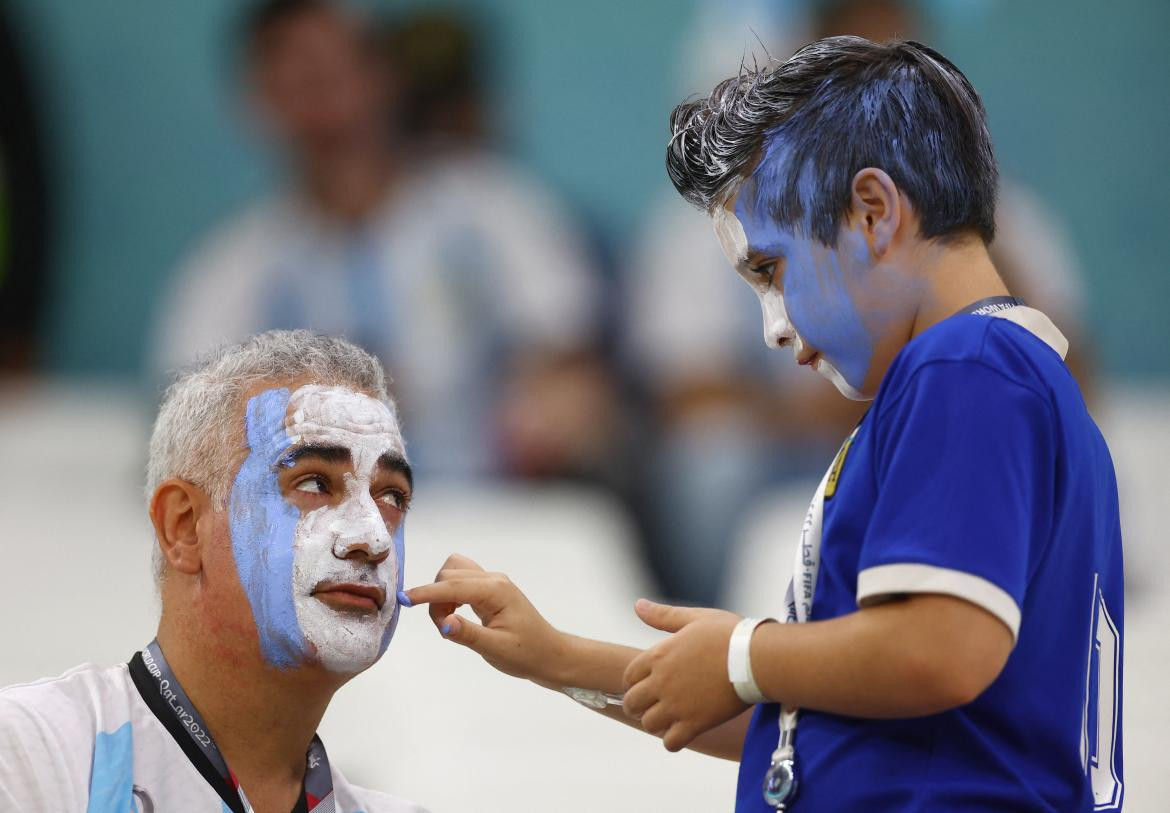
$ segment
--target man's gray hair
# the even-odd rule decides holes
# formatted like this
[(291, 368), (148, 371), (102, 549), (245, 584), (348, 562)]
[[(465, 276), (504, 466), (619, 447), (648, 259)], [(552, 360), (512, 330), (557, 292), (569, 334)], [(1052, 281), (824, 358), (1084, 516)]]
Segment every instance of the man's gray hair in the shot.
[(383, 368), (376, 358), (348, 341), (303, 330), (276, 330), (255, 335), (240, 343), (219, 347), (179, 373), (164, 394), (151, 436), (146, 477), (146, 497), (149, 502), (161, 482), (175, 476), (199, 486), (209, 493), (217, 510), (223, 510), (229, 497), (235, 462), (247, 446), (242, 415), (244, 393), (267, 380), (276, 383), (305, 379), (323, 386), (345, 386), (380, 399), (397, 415), (396, 408), (388, 393)]

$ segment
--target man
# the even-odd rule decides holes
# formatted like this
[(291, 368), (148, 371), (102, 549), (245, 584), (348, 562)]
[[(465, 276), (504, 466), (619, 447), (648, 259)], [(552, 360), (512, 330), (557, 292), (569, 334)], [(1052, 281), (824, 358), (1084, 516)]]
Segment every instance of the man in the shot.
[(148, 509), (158, 542), (155, 559), (162, 611), (156, 639), (123, 665), (107, 668), (85, 665), (56, 678), (0, 690), (0, 808), (14, 811), (87, 810), (267, 813), (419, 811), (414, 805), (350, 785), (329, 761), (316, 730), (336, 689), (377, 661), (391, 640), (399, 613), (405, 516), (411, 497), (412, 477), (396, 415), (379, 362), (353, 344), (303, 331), (273, 331), (218, 350), (180, 376), (165, 394), (152, 434), (147, 479)]
[[(264, 0), (249, 5), (241, 42), (250, 108), (285, 170), (279, 190), (214, 231), (182, 266), (156, 318), (154, 370), (172, 370), (216, 345), (268, 329), (304, 328), (350, 338), (390, 365), (403, 385), (401, 407), (417, 470), (463, 477), (509, 472), (558, 474), (590, 468), (609, 425), (576, 405), (607, 406), (608, 382), (592, 347), (597, 321), (600, 285), (578, 229), (543, 183), (498, 161), (437, 161), (420, 153), (399, 133), (401, 84), (375, 38), (376, 28), (349, 4), (332, 0)], [(534, 418), (530, 403), (538, 397), (544, 409)]]
[[(678, 191), (709, 214), (728, 259), (761, 298), (767, 344), (786, 347), (850, 398), (874, 401), (821, 481), (804, 524), (787, 612), (777, 584), (777, 613), (796, 623), (766, 623), (719, 610), (636, 604), (642, 620), (673, 635), (644, 652), (566, 635), (551, 628), (508, 581), (456, 556), (431, 584), (407, 592), (412, 603), (427, 602), (444, 635), (473, 649), (501, 670), (571, 692), (612, 715), (619, 691), (624, 712), (673, 751), (687, 747), (741, 761), (736, 810), (1057, 811), (1119, 809), (1123, 793), (1121, 734), (1122, 568), (1116, 485), (1108, 450), (1061, 358), (1066, 342), (1048, 318), (1009, 295), (990, 260), (997, 172), (981, 101), (962, 73), (939, 53), (916, 43), (833, 37), (807, 45), (786, 62), (722, 82), (708, 98), (683, 104), (674, 110), (667, 168)], [(469, 603), (483, 625), (452, 613)]]

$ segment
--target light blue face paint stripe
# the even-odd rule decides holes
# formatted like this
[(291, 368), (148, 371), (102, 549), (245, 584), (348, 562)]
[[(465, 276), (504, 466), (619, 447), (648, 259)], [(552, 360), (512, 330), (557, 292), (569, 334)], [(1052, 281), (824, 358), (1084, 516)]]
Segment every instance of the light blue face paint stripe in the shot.
[(243, 588), (248, 598), (258, 630), (261, 651), (268, 662), (280, 668), (291, 668), (302, 662), (307, 646), (297, 621), (292, 592), (295, 532), (300, 513), (284, 499), (280, 491), (276, 466), (290, 444), (284, 425), (290, 397), (288, 388), (265, 390), (248, 401), (245, 423), (249, 452), (234, 481), (230, 503), (230, 524), (233, 553)]
[(86, 813), (125, 813), (136, 809), (133, 794), (133, 736), (131, 723), (127, 722), (113, 732), (100, 732), (96, 735), (90, 779), (89, 798)]
[[(397, 565), (397, 582), (395, 590), (396, 595), (404, 589), (404, 540), (406, 520), (404, 516), (393, 537), (393, 542)], [(401, 610), (401, 603), (396, 603), (391, 619), (384, 632), (380, 644), (379, 657), (384, 654), (395, 632)]]

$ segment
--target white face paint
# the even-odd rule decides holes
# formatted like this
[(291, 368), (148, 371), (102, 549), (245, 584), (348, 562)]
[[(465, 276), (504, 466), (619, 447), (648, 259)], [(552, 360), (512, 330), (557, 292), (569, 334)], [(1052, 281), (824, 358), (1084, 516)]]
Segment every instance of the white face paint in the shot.
[[(749, 253), (749, 243), (742, 224), (736, 215), (722, 205), (717, 205), (712, 212), (713, 227), (721, 247), (729, 263), (748, 281), (760, 300), (763, 317), (765, 342), (771, 347), (780, 348), (782, 339), (790, 339), (795, 359), (804, 351), (804, 343), (788, 316), (783, 295), (775, 285), (769, 285), (765, 288), (753, 282), (744, 270)], [(821, 356), (812, 368), (832, 383), (846, 397), (852, 400), (869, 400), (843, 378), (828, 360)]]
[[(354, 473), (345, 475), (345, 492), (340, 502), (311, 511), (300, 518), (294, 535), (293, 600), (298, 625), (326, 669), (353, 674), (371, 666), (383, 652), (397, 603), (401, 549), (401, 530), (393, 537), (371, 493), (371, 483), (379, 457), (387, 452), (405, 458), (405, 445), (395, 416), (382, 401), (341, 387), (304, 386), (290, 396), (286, 431), (293, 445), (327, 446), (348, 449)], [(363, 612), (335, 609), (312, 595), (325, 583), (357, 585), (382, 589), (385, 600), (380, 610)], [(352, 555), (363, 550), (366, 556)]]

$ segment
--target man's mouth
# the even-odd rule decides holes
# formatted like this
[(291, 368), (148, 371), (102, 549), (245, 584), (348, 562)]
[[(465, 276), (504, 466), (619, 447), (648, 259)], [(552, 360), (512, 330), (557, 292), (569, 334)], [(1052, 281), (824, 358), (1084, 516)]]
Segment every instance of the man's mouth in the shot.
[(327, 581), (317, 585), (312, 595), (324, 603), (336, 609), (344, 609), (376, 612), (381, 610), (385, 602), (385, 591), (381, 588), (364, 584), (331, 582)]

